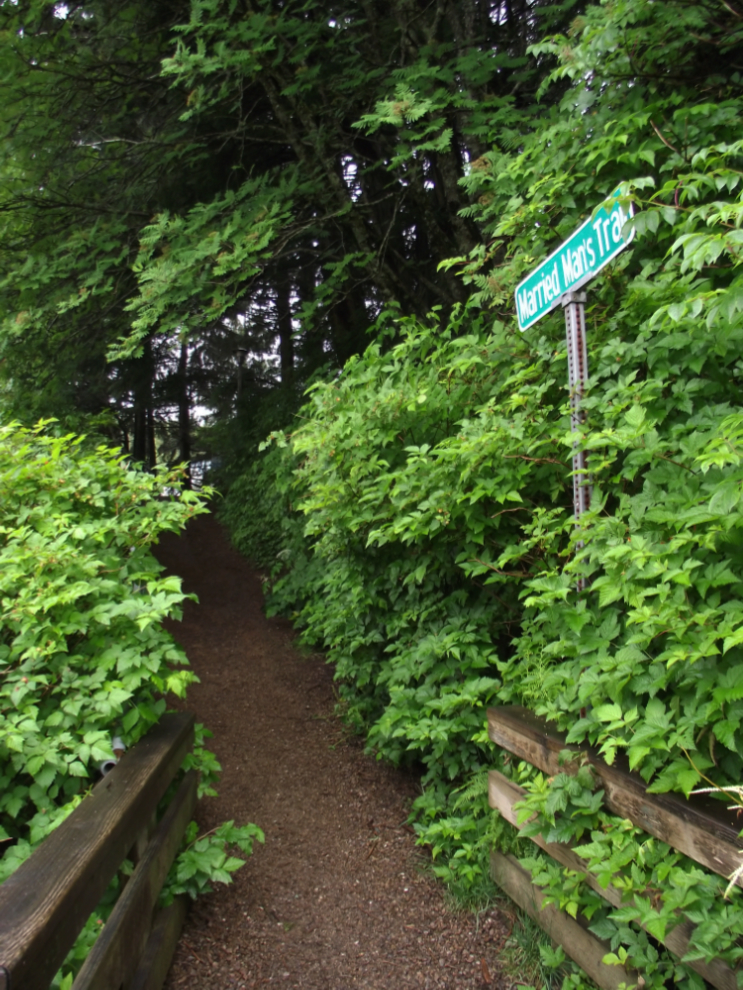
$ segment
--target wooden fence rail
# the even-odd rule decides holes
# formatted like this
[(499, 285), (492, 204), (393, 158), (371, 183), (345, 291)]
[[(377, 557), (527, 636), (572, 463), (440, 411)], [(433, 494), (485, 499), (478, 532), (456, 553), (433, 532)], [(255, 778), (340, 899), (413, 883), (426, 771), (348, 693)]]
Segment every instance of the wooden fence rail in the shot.
[(184, 904), (176, 902), (153, 921), (153, 912), (164, 880), (196, 804), (197, 774), (187, 772), (159, 825), (150, 836), (156, 809), (194, 742), (194, 717), (186, 712), (167, 715), (121, 759), (120, 763), (92, 789), (92, 793), (0, 887), (0, 964), (9, 974), (10, 990), (48, 990), (49, 984), (125, 858), (133, 857), (137, 863), (100, 935), (73, 985), (73, 990), (151, 990), (161, 986), (184, 917)]
[[(489, 736), (498, 745), (550, 775), (575, 772), (580, 760), (587, 758), (605, 790), (604, 802), (608, 808), (722, 876), (730, 875), (741, 863), (741, 843), (733, 814), (709, 799), (695, 798), (687, 801), (675, 794), (649, 794), (641, 777), (627, 769), (619, 758), (616, 766), (608, 766), (594, 751), (567, 745), (563, 737), (549, 724), (519, 706), (492, 708), (488, 712)], [(613, 990), (619, 982), (634, 983), (633, 976), (617, 966), (607, 967), (600, 962), (607, 950), (604, 944), (574, 920), (563, 913), (556, 931), (555, 908), (545, 915), (538, 889), (531, 887), (529, 908), (523, 902), (527, 896), (524, 878), (503, 867), (504, 856), (494, 852), (490, 869), (496, 882), (538, 921), (579, 965), (605, 990)], [(586, 863), (575, 851), (575, 846), (562, 843), (547, 843), (540, 834), (532, 840), (562, 865), (584, 874), (589, 885), (611, 905), (617, 907), (623, 902), (620, 890), (611, 884), (605, 889), (587, 869)], [(517, 825), (515, 806), (527, 793), (497, 771), (489, 774), (489, 803), (512, 824)], [(686, 963), (719, 990), (737, 990), (737, 971), (718, 959), (708, 962), (694, 961)], [(664, 945), (679, 958), (687, 951), (694, 927), (686, 918), (680, 918), (679, 924), (666, 934)], [(574, 751), (577, 759), (561, 764), (558, 756), (567, 749)]]
[(542, 892), (531, 883), (531, 876), (513, 856), (505, 856), (498, 852), (493, 852), (491, 860), (491, 871), (494, 880), (554, 941), (562, 945), (568, 955), (576, 961), (594, 982), (605, 990), (618, 990), (622, 983), (629, 988), (637, 983), (636, 975), (622, 966), (604, 964), (602, 960), (610, 950), (610, 946), (597, 938), (578, 922), (552, 905), (542, 905)]

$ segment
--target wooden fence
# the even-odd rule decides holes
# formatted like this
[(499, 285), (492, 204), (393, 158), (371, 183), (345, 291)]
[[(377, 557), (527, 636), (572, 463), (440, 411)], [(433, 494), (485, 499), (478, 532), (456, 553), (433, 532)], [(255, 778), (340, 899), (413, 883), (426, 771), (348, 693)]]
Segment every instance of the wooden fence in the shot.
[[(574, 773), (581, 760), (587, 759), (605, 791), (604, 803), (610, 811), (630, 821), (721, 876), (727, 877), (741, 865), (739, 827), (733, 813), (715, 801), (701, 797), (685, 800), (677, 794), (649, 794), (641, 777), (627, 769), (619, 756), (615, 765), (609, 766), (592, 750), (567, 745), (563, 737), (547, 723), (519, 706), (494, 708), (488, 711), (489, 735), (493, 742), (551, 776), (561, 773)], [(532, 885), (530, 875), (515, 858), (494, 852), (491, 861), (492, 878), (603, 988), (614, 990), (624, 981), (628, 986), (638, 983), (638, 975), (618, 965), (606, 965), (601, 961), (611, 948), (587, 930), (583, 924), (552, 906), (543, 907), (540, 890)], [(614, 907), (622, 903), (621, 891), (615, 886), (604, 888), (586, 868), (586, 863), (568, 843), (548, 843), (540, 835), (531, 840), (565, 867), (585, 875), (587, 884)], [(489, 775), (489, 801), (511, 824), (518, 825), (514, 805), (525, 797), (527, 792), (494, 770)], [(737, 971), (719, 959), (706, 963), (697, 960), (686, 963), (718, 990), (737, 990)], [(678, 925), (665, 935), (664, 945), (679, 958), (687, 951), (694, 926), (682, 916)], [(568, 748), (576, 753), (576, 760), (561, 764), (558, 756)]]
[(184, 899), (177, 899), (169, 908), (154, 915), (158, 896), (196, 804), (197, 774), (191, 770), (184, 777), (160, 822), (155, 824), (155, 811), (193, 744), (194, 718), (188, 713), (169, 714), (126, 754), (117, 766), (98, 783), (78, 807), (0, 887), (0, 990), (48, 990), (51, 980), (126, 857), (137, 864), (73, 985), (74, 990), (159, 990), (164, 981), (185, 913)]

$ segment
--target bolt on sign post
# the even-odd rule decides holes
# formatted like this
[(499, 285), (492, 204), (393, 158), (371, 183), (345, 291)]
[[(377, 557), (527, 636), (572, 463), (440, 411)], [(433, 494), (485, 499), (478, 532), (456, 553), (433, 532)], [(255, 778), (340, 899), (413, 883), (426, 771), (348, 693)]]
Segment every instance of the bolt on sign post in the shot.
[[(516, 310), (520, 329), (525, 331), (558, 306), (562, 306), (565, 314), (572, 433), (577, 433), (584, 418), (581, 403), (588, 381), (587, 351), (585, 331), (585, 311), (586, 293), (578, 291), (623, 250), (633, 240), (634, 228), (625, 236), (624, 229), (628, 219), (633, 215), (632, 203), (626, 205), (621, 202), (621, 190), (617, 189), (607, 201), (517, 286), (515, 293)], [(585, 451), (577, 450), (578, 444), (573, 442), (573, 491), (576, 528), (580, 528), (580, 516), (590, 507), (591, 490)], [(579, 578), (578, 590), (583, 590), (583, 581)]]

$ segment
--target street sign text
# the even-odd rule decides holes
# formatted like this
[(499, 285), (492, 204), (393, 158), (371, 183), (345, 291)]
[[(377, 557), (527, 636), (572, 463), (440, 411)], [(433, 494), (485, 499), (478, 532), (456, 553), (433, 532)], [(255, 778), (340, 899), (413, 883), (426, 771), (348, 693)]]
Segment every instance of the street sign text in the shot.
[(632, 241), (634, 229), (625, 237), (623, 230), (627, 221), (633, 213), (619, 202), (620, 193), (617, 189), (608, 209), (604, 206), (588, 219), (536, 269), (519, 284), (515, 294), (519, 327), (523, 331), (534, 325), (537, 321), (559, 305), (563, 294), (581, 288)]

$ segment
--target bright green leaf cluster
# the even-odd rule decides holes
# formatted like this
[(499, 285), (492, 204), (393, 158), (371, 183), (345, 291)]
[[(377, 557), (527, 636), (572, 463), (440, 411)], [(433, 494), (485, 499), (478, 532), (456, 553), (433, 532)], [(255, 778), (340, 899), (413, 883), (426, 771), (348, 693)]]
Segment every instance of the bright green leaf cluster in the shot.
[(62, 818), (95, 779), (97, 764), (111, 756), (111, 737), (120, 734), (130, 746), (156, 721), (166, 706), (163, 697), (168, 691), (182, 697), (195, 676), (185, 667), (186, 657), (160, 625), (164, 617), (179, 617), (183, 595), (178, 578), (164, 577), (149, 548), (161, 532), (180, 529), (189, 517), (205, 510), (204, 500), (189, 491), (165, 500), (162, 493), (178, 484), (178, 473), (162, 471), (150, 475), (128, 466), (121, 454), (102, 447), (91, 450), (74, 436), (56, 436), (43, 423), (31, 430), (16, 425), (0, 428), (0, 705), (0, 825), (8, 835), (29, 839), (32, 848)]
[(197, 822), (190, 822), (185, 837), (185, 848), (180, 854), (174, 868), (171, 872), (161, 895), (161, 902), (165, 907), (178, 895), (187, 894), (193, 899), (212, 890), (211, 884), (215, 882), (230, 883), (232, 875), (244, 864), (245, 860), (229, 854), (230, 847), (235, 847), (246, 856), (252, 853), (253, 841), (264, 842), (264, 835), (261, 829), (252, 824), (236, 827), (233, 821), (227, 821), (203, 836), (199, 836)]
[[(26, 429), (17, 424), (0, 427), (0, 844), (0, 881), (10, 875), (84, 798), (98, 777), (98, 764), (112, 757), (111, 738), (119, 735), (130, 748), (164, 713), (167, 692), (182, 698), (195, 677), (183, 652), (162, 626), (164, 618), (179, 619), (184, 595), (179, 577), (165, 576), (151, 549), (163, 532), (181, 530), (190, 518), (207, 510), (208, 488), (199, 494), (183, 489), (181, 469), (149, 472), (133, 467), (119, 451), (89, 445), (83, 438), (55, 433), (53, 422)], [(227, 853), (232, 845), (249, 855), (253, 839), (264, 840), (257, 826), (226, 823), (199, 840), (191, 823), (187, 847), (177, 859), (165, 889), (165, 900), (183, 892), (195, 896), (214, 882), (227, 882), (244, 861)], [(68, 987), (115, 902), (122, 884), (116, 877), (55, 978), (55, 986)], [(183, 765), (201, 772), (201, 793), (210, 794), (220, 766), (203, 744), (208, 731), (197, 725), (195, 747)]]
[[(545, 39), (532, 53), (557, 60), (542, 117), (525, 114), (516, 138), (494, 118), (489, 150), (471, 163), (463, 184), (473, 204), (462, 212), (489, 233), (488, 246), (448, 262), (474, 291), (467, 305), (426, 321), (401, 319), (395, 339), (375, 343), (334, 381), (314, 387), (283, 453), (296, 475), (290, 503), (306, 517), (303, 541), (287, 529), (273, 605), (296, 616), (307, 640), (329, 650), (346, 707), (381, 756), (421, 761), (427, 793), (418, 805), (421, 838), (428, 837), (446, 879), (476, 882), (489, 827), (480, 803), (456, 807), (450, 791), (493, 759), (483, 728), (483, 707), (493, 702), (523, 704), (556, 723), (572, 742), (594, 744), (610, 764), (622, 752), (653, 790), (689, 793), (706, 776), (722, 786), (740, 783), (743, 766), (743, 415), (741, 252), (743, 149), (739, 135), (743, 82), (722, 57), (743, 42), (743, 25), (731, 7), (718, 17), (704, 3), (623, 1), (589, 5), (567, 35)], [(497, 758), (524, 787), (554, 839), (584, 843), (591, 871), (622, 886), (626, 902), (617, 912), (556, 863), (531, 855), (536, 879), (569, 914), (583, 913), (620, 958), (658, 989), (670, 979), (699, 987), (699, 978), (655, 943), (684, 914), (697, 925), (689, 957), (738, 960), (742, 918), (737, 896), (723, 901), (725, 882), (606, 813), (600, 793), (586, 777), (547, 779)], [(636, 206), (634, 245), (590, 284), (587, 311), (590, 387), (580, 434), (570, 433), (563, 324), (556, 312), (522, 336), (514, 326), (514, 285), (623, 182)], [(411, 164), (437, 109), (430, 92), (399, 89), (362, 122), (369, 131), (396, 126)], [(574, 531), (570, 461), (574, 442), (587, 450), (593, 486), (592, 508)], [(506, 849), (516, 840), (505, 827), (494, 838)]]

